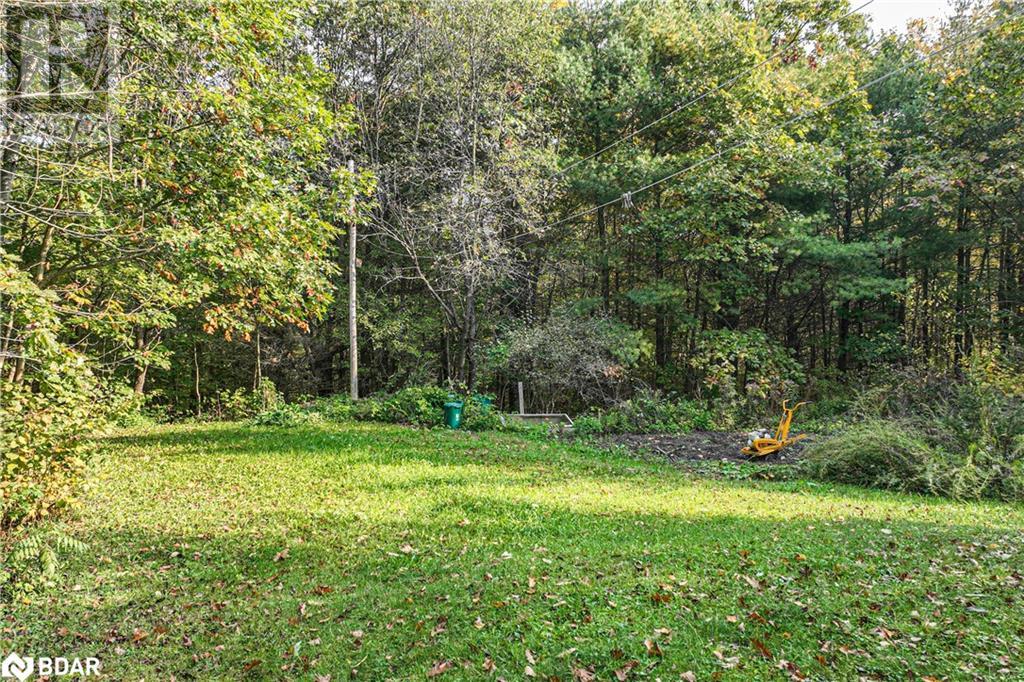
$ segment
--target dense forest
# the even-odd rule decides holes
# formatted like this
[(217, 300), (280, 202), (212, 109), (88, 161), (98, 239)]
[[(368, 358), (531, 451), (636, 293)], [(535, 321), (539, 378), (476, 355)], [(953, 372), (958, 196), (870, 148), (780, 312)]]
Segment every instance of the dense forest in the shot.
[[(272, 384), (290, 401), (349, 392), (348, 237), (355, 229), (359, 389), (363, 396), (423, 384), (491, 394), (511, 408), (515, 383), (523, 380), (532, 407), (574, 412), (609, 405), (643, 388), (739, 408), (865, 381), (907, 365), (950, 369), (981, 356), (1017, 367), (1024, 317), (1024, 25), (1015, 3), (965, 4), (942, 26), (913, 25), (903, 34), (874, 33), (847, 0), (555, 2), (309, 2), (289, 0), (216, 3), (120, 2), (116, 54), (79, 77), (108, 71), (113, 83), (99, 113), (72, 121), (41, 116), (28, 99), (5, 98), (0, 183), (3, 306), (0, 351), (6, 445), (66, 443), (94, 428), (110, 409), (145, 409), (166, 419), (216, 415)], [(5, 79), (17, 93), (16, 35), (33, 17), (7, 16)]]

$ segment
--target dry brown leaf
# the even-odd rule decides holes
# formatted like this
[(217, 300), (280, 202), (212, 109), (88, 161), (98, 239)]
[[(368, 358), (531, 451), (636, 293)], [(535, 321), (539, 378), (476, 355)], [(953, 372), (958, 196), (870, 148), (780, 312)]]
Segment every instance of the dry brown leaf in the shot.
[(618, 682), (624, 682), (628, 681), (629, 673), (635, 668), (640, 664), (636, 661), (630, 661), (620, 668), (615, 670), (614, 674)]
[(530, 665), (526, 665), (524, 671), (524, 676), (532, 678), (537, 676), (534, 670)]
[(751, 639), (751, 643), (765, 659), (772, 659), (773, 657), (772, 653), (762, 641), (755, 638)]
[(444, 660), (435, 664), (427, 673), (427, 677), (435, 677), (440, 676), (454, 667), (454, 663), (449, 660)]
[(695, 674), (691, 671), (687, 671), (682, 673), (680, 677), (681, 682), (697, 682), (697, 678)]
[(596, 679), (594, 673), (590, 670), (583, 668), (579, 668), (573, 667), (572, 671), (574, 682), (592, 682)]
[(254, 669), (262, 664), (262, 661), (259, 659), (255, 659), (248, 662), (243, 668), (243, 672), (248, 672)]
[(656, 642), (650, 639), (644, 639), (644, 645), (646, 649), (647, 655), (652, 656), (662, 656), (663, 654), (662, 650)]

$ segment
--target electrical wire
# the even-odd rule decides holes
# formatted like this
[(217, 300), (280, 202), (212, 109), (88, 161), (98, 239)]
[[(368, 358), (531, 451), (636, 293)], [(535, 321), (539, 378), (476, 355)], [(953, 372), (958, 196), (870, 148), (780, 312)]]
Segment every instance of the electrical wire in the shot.
[(623, 193), (617, 197), (553, 222), (544, 225), (539, 230), (545, 230), (584, 217), (601, 209), (627, 199), (631, 202), (635, 195), (692, 171), (720, 158), (730, 152), (745, 146), (764, 136), (803, 120), (828, 109), (860, 92), (864, 91), (921, 63), (926, 61), (934, 56), (945, 52), (1021, 16), (1024, 9), (1010, 14), (1002, 20), (978, 29), (959, 40), (950, 43), (869, 81), (854, 89), (829, 100), (819, 107), (804, 112), (764, 130), (750, 135), (745, 139), (730, 145), (683, 168), (640, 187)]
[[(674, 116), (703, 101), (712, 95), (730, 88), (738, 81), (786, 54), (800, 38), (804, 30), (811, 20), (806, 20), (798, 29), (793, 37), (762, 60), (747, 68), (738, 72), (723, 82), (677, 105), (671, 110), (652, 121), (620, 137), (583, 158), (577, 160), (551, 174), (546, 180), (550, 182), (560, 179), (577, 167), (600, 156), (610, 150)], [(868, 0), (827, 23), (817, 32), (820, 37), (827, 29), (854, 15), (873, 3), (876, 0)], [(475, 208), (471, 213), (475, 214), (492, 205), (516, 197), (513, 193), (508, 195), (488, 201)]]

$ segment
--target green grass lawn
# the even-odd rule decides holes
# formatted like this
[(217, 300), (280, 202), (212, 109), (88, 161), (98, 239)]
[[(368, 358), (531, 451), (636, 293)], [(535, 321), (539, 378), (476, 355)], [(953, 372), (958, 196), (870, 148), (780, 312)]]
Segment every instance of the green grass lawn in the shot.
[(575, 446), (506, 435), (419, 431), (364, 423), (285, 430), (224, 425), (162, 427), (109, 439), (94, 471), (86, 504), (69, 530), (90, 545), (90, 554), (70, 561), (64, 585), (4, 615), (1, 647), (35, 655), (100, 656), (107, 679), (428, 679), (583, 680), (694, 679), (1017, 679), (1024, 679), (1024, 507), (992, 504), (967, 504), (797, 482), (735, 482), (698, 478), (670, 466)]

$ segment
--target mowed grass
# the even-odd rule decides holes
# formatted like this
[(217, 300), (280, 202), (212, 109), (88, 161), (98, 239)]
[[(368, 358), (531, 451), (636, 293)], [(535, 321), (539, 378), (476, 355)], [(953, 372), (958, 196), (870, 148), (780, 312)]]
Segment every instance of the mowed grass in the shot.
[(683, 680), (802, 679), (1023, 679), (1024, 509), (1018, 506), (968, 504), (795, 482), (733, 482), (696, 478), (674, 467), (579, 446), (499, 434), (478, 435), (361, 424), (283, 429), (221, 425), (163, 427), (109, 439), (95, 468), (88, 502), (69, 530), (90, 545), (90, 555), (70, 562), (65, 584), (31, 604), (16, 604), (3, 621), (4, 648), (37, 655), (100, 656), (108, 680), (328, 679)]

